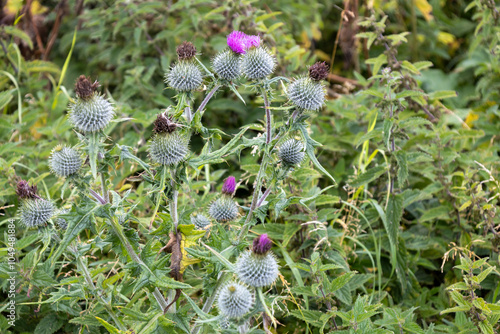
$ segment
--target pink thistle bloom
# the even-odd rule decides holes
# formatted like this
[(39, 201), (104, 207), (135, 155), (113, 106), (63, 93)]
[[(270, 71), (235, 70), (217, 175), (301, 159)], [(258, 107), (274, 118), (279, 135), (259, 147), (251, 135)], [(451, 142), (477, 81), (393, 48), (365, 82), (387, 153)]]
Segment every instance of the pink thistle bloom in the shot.
[(260, 36), (256, 35), (246, 35), (245, 33), (238, 31), (234, 31), (227, 36), (227, 43), (233, 52), (240, 54), (245, 54), (247, 50), (253, 47), (259, 47), (261, 42)]
[(255, 238), (253, 242), (253, 246), (252, 250), (254, 254), (263, 255), (267, 254), (270, 250), (272, 247), (272, 242), (268, 236), (267, 234), (263, 234)]
[(246, 38), (248, 37), (245, 33), (238, 31), (233, 31), (232, 33), (227, 36), (227, 43), (231, 50), (236, 53), (243, 54), (246, 52)]
[(231, 176), (225, 180), (222, 188), (222, 192), (223, 194), (232, 195), (234, 192), (236, 188), (236, 186), (235, 177)]

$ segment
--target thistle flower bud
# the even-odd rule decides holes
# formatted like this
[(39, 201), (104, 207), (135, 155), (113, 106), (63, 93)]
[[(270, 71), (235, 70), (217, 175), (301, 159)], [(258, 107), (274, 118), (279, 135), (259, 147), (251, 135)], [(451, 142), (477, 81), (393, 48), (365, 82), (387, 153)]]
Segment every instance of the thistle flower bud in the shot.
[(180, 61), (172, 67), (166, 76), (166, 83), (173, 89), (184, 92), (196, 90), (200, 86), (202, 82), (202, 76), (201, 72), (199, 68), (194, 62), (188, 61)]
[(17, 184), (16, 193), (20, 200), (21, 199), (36, 198), (40, 198), (37, 194), (37, 186), (35, 185), (29, 186), (28, 182), (24, 180), (20, 180)]
[(40, 226), (46, 223), (53, 215), (55, 211), (55, 205), (50, 201), (40, 198), (35, 199), (31, 198), (23, 199), (19, 208), (20, 220), (22, 224), (29, 228)]
[(192, 58), (196, 55), (196, 49), (194, 45), (190, 42), (184, 41), (176, 48), (176, 52), (178, 56), (179, 60), (188, 60)]
[(238, 206), (234, 200), (228, 197), (223, 196), (212, 203), (209, 209), (209, 213), (212, 218), (221, 223), (232, 221), (238, 217)]
[(197, 215), (192, 214), (190, 217), (191, 223), (195, 225), (195, 227), (199, 229), (204, 229), (208, 227), (206, 226), (209, 226), (211, 222), (209, 218), (202, 214), (195, 214)]
[(188, 147), (189, 139), (188, 137), (177, 132), (167, 133), (162, 133), (155, 135), (151, 142), (149, 149), (150, 158), (155, 162), (164, 165), (175, 165), (184, 160), (188, 152)]
[(49, 160), (49, 164), (51, 171), (55, 174), (60, 177), (66, 177), (78, 173), (82, 165), (82, 160), (80, 154), (74, 149), (69, 147), (61, 146), (56, 146), (52, 152)]
[(248, 79), (257, 80), (265, 78), (273, 72), (275, 68), (276, 64), (275, 58), (270, 53), (266, 48), (262, 47), (252, 47), (243, 55), (242, 60), (242, 70), (245, 75)]
[(254, 242), (252, 251), (246, 251), (239, 256), (236, 265), (236, 271), (240, 280), (246, 284), (253, 287), (262, 287), (271, 285), (277, 278), (279, 273), (278, 265), (276, 259), (270, 250), (272, 245), (270, 239), (265, 234), (258, 237)]
[(322, 84), (318, 81), (313, 80), (308, 77), (306, 78), (300, 78), (291, 83), (288, 87), (288, 96), (292, 103), (302, 109), (315, 111), (321, 108), (324, 102), (325, 98), (325, 90)]
[(76, 101), (71, 103), (69, 109), (69, 118), (74, 127), (83, 132), (95, 132), (105, 128), (114, 116), (114, 111), (112, 105), (107, 99), (95, 92), (95, 89), (99, 86), (99, 82), (90, 83), (90, 80), (84, 76), (80, 76), (76, 84), (75, 89), (77, 96)]
[(217, 305), (221, 314), (226, 317), (231, 319), (240, 318), (249, 312), (252, 307), (254, 303), (254, 297), (252, 293), (243, 285), (233, 282), (231, 282), (222, 287), (219, 293)]
[(286, 164), (290, 166), (293, 166), (301, 163), (305, 156), (304, 147), (303, 143), (301, 141), (294, 139), (289, 139), (282, 144), (279, 149), (278, 155), (281, 160)]
[(318, 62), (313, 65), (309, 67), (309, 78), (314, 81), (319, 81), (327, 79), (329, 67), (328, 66), (325, 62)]
[[(67, 229), (68, 225), (68, 224), (65, 218), (60, 218), (59, 216), (56, 220), (56, 222), (60, 229), (65, 230)], [(62, 209), (64, 210), (60, 210), (59, 214), (65, 214), (69, 213), (70, 210), (66, 209)]]
[(241, 74), (241, 57), (235, 53), (230, 50), (228, 50), (218, 53), (212, 61), (212, 66), (215, 73), (221, 78), (231, 81), (237, 79)]
[(231, 176), (225, 179), (222, 189), (222, 191), (221, 192), (226, 195), (232, 196), (234, 192), (236, 189), (236, 184), (235, 177)]

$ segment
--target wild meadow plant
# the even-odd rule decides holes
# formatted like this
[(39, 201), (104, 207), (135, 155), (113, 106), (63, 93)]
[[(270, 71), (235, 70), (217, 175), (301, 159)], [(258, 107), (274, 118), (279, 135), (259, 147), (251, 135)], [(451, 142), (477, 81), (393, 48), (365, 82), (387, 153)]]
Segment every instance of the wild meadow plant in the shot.
[[(322, 83), (329, 70), (325, 63), (317, 63), (309, 67), (309, 75), (291, 80), (283, 76), (271, 77), (277, 65), (276, 59), (261, 37), (235, 31), (227, 36), (227, 48), (212, 59), (212, 72), (200, 62), (198, 52), (192, 43), (184, 42), (177, 47), (178, 60), (166, 71), (165, 81), (169, 88), (176, 91), (177, 104), (157, 115), (148, 145), (149, 161), (143, 161), (133, 154), (133, 148), (111, 143), (104, 131), (109, 124), (116, 121), (113, 103), (99, 92), (99, 83), (83, 75), (78, 78), (75, 88), (76, 98), (69, 104), (69, 119), (80, 142), (73, 148), (59, 142), (51, 153), (49, 164), (52, 173), (65, 180), (64, 188), (72, 188), (72, 207), (56, 209), (56, 201), (47, 200), (37, 195), (37, 186), (24, 181), (18, 183), (17, 193), (22, 203), (19, 209), (20, 222), (27, 228), (38, 228), (44, 235), (45, 249), (55, 240), (56, 246), (44, 268), (47, 272), (60, 271), (61, 256), (76, 261), (76, 272), (66, 274), (66, 282), (77, 273), (85, 279), (79, 282), (81, 291), (91, 292), (96, 298), (92, 311), (72, 322), (82, 324), (90, 317), (114, 333), (169, 333), (172, 328), (194, 333), (236, 330), (240, 333), (278, 325), (274, 315), (283, 296), (280, 290), (280, 264), (272, 251), (273, 241), (264, 233), (256, 236), (249, 233), (253, 225), (265, 222), (266, 211), (271, 209), (266, 200), (270, 194), (287, 191), (284, 182), (292, 171), (300, 168), (306, 156), (324, 173), (331, 178), (314, 156), (314, 147), (319, 145), (310, 138), (307, 129), (307, 120), (311, 113), (322, 108), (325, 100), (325, 89)], [(216, 148), (214, 139), (224, 135), (223, 130), (204, 128), (203, 117), (209, 117), (211, 111), (206, 109), (207, 103), (220, 90), (228, 88), (244, 102), (235, 87), (243, 82), (261, 98), (265, 112), (264, 127), (255, 131), (253, 137), (246, 137), (252, 126), (246, 126), (223, 146)], [(210, 177), (215, 171), (210, 168), (229, 156), (241, 154), (251, 148), (254, 161), (259, 167), (249, 202), (234, 196), (241, 182), (230, 176), (224, 180), (221, 190), (213, 192)], [(128, 200), (132, 188), (122, 193), (109, 188), (109, 179), (127, 161), (137, 164), (143, 169), (139, 179), (150, 186), (148, 193), (151, 210), (147, 223), (135, 216), (136, 204)], [(95, 281), (95, 270), (106, 265), (91, 263), (89, 255), (97, 251), (112, 251), (125, 266), (125, 270), (114, 276), (113, 282), (99, 278)], [(276, 87), (281, 82), (289, 99), (282, 107), (271, 106)], [(206, 143), (200, 154), (190, 151), (189, 144), (193, 135), (200, 135)], [(112, 283), (120, 279), (127, 280), (129, 287), (116, 290), (108, 289)], [(198, 196), (211, 198), (211, 204), (205, 207), (192, 206)], [(134, 224), (142, 225), (141, 232), (151, 235), (145, 246), (139, 243), (140, 236)], [(207, 93), (198, 108), (194, 104), (195, 96), (205, 87)], [(193, 188), (199, 178), (206, 180), (203, 194)], [(211, 283), (208, 289), (193, 288), (204, 280)], [(287, 203), (280, 203), (280, 211), (286, 209)], [(189, 276), (184, 278), (187, 268), (191, 269)], [(215, 304), (218, 312), (211, 312)], [(79, 236), (84, 232), (86, 241)], [(148, 321), (136, 323), (137, 319)]]

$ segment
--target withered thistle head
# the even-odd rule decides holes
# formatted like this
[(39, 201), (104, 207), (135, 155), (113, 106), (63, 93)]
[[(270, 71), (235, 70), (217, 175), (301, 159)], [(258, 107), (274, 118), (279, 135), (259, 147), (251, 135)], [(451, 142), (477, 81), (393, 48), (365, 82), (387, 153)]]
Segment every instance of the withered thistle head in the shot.
[(19, 199), (38, 198), (40, 197), (37, 194), (37, 186), (35, 185), (30, 186), (27, 181), (23, 180), (22, 180), (17, 183), (17, 186), (16, 193), (19, 198)]
[(161, 133), (171, 133), (175, 131), (178, 126), (177, 124), (173, 122), (171, 118), (166, 116), (162, 113), (161, 113), (157, 115), (157, 119), (154, 122), (154, 127), (153, 131), (158, 134)]
[(196, 55), (196, 49), (194, 45), (190, 42), (184, 41), (176, 48), (176, 50), (179, 60), (190, 59)]
[(89, 99), (100, 85), (98, 81), (97, 80), (92, 83), (89, 77), (84, 77), (86, 76), (82, 75), (77, 79), (77, 81), (75, 85), (75, 91), (78, 97), (84, 99)]
[(325, 62), (318, 62), (313, 65), (309, 67), (309, 76), (312, 80), (317, 81), (325, 80), (326, 79), (328, 75), (329, 67)]

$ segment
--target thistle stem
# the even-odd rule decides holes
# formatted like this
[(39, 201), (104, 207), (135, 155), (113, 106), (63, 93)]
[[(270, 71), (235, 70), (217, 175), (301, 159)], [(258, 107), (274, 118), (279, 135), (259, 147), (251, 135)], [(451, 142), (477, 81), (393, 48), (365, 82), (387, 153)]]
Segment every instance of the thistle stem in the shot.
[(256, 208), (260, 207), (270, 193), (272, 188), (272, 186), (270, 186), (264, 193), (260, 199), (259, 199)]
[(103, 173), (100, 173), (101, 180), (101, 184), (102, 190), (103, 198), (105, 202), (104, 204), (109, 203), (109, 192), (107, 188), (105, 177)]
[[(219, 277), (213, 292), (205, 302), (202, 308), (202, 312), (208, 313), (210, 310), (217, 296), (217, 292), (222, 285), (226, 280), (227, 276), (230, 275), (226, 272), (223, 272)], [(199, 324), (195, 324), (195, 326), (192, 331), (192, 334), (197, 334), (202, 326)]]
[(189, 100), (187, 101), (186, 102), (187, 106), (185, 107), (184, 111), (186, 118), (189, 124), (190, 123), (191, 123), (193, 116), (191, 112), (191, 108)]
[(100, 202), (100, 204), (105, 205), (107, 203), (105, 199), (101, 197), (98, 193), (93, 190), (94, 189), (89, 188), (89, 191), (92, 196)]
[[(122, 226), (116, 221), (116, 217), (112, 217), (110, 220), (112, 228), (119, 238), (124, 247), (126, 248), (127, 252), (134, 262), (136, 262), (139, 266), (147, 271), (150, 275), (154, 275), (149, 268), (136, 253), (123, 231)], [(165, 310), (168, 305), (164, 297), (157, 287), (152, 293), (155, 298), (161, 309), (161, 310)]]
[(196, 111), (195, 114), (202, 111), (206, 106), (210, 100), (216, 92), (222, 85), (218, 84), (216, 84), (212, 89), (212, 90), (208, 92), (204, 99)]
[(265, 111), (266, 115), (266, 146), (270, 143), (272, 135), (272, 122), (271, 117), (270, 104), (267, 95), (267, 93), (263, 87), (261, 87), (261, 92), (264, 102)]
[(178, 190), (176, 189), (175, 176), (175, 171), (171, 169), (171, 186), (173, 190), (172, 200), (169, 202), (170, 213), (174, 226), (174, 230), (176, 234), (177, 233), (178, 221), (178, 213), (177, 209), (178, 205)]

